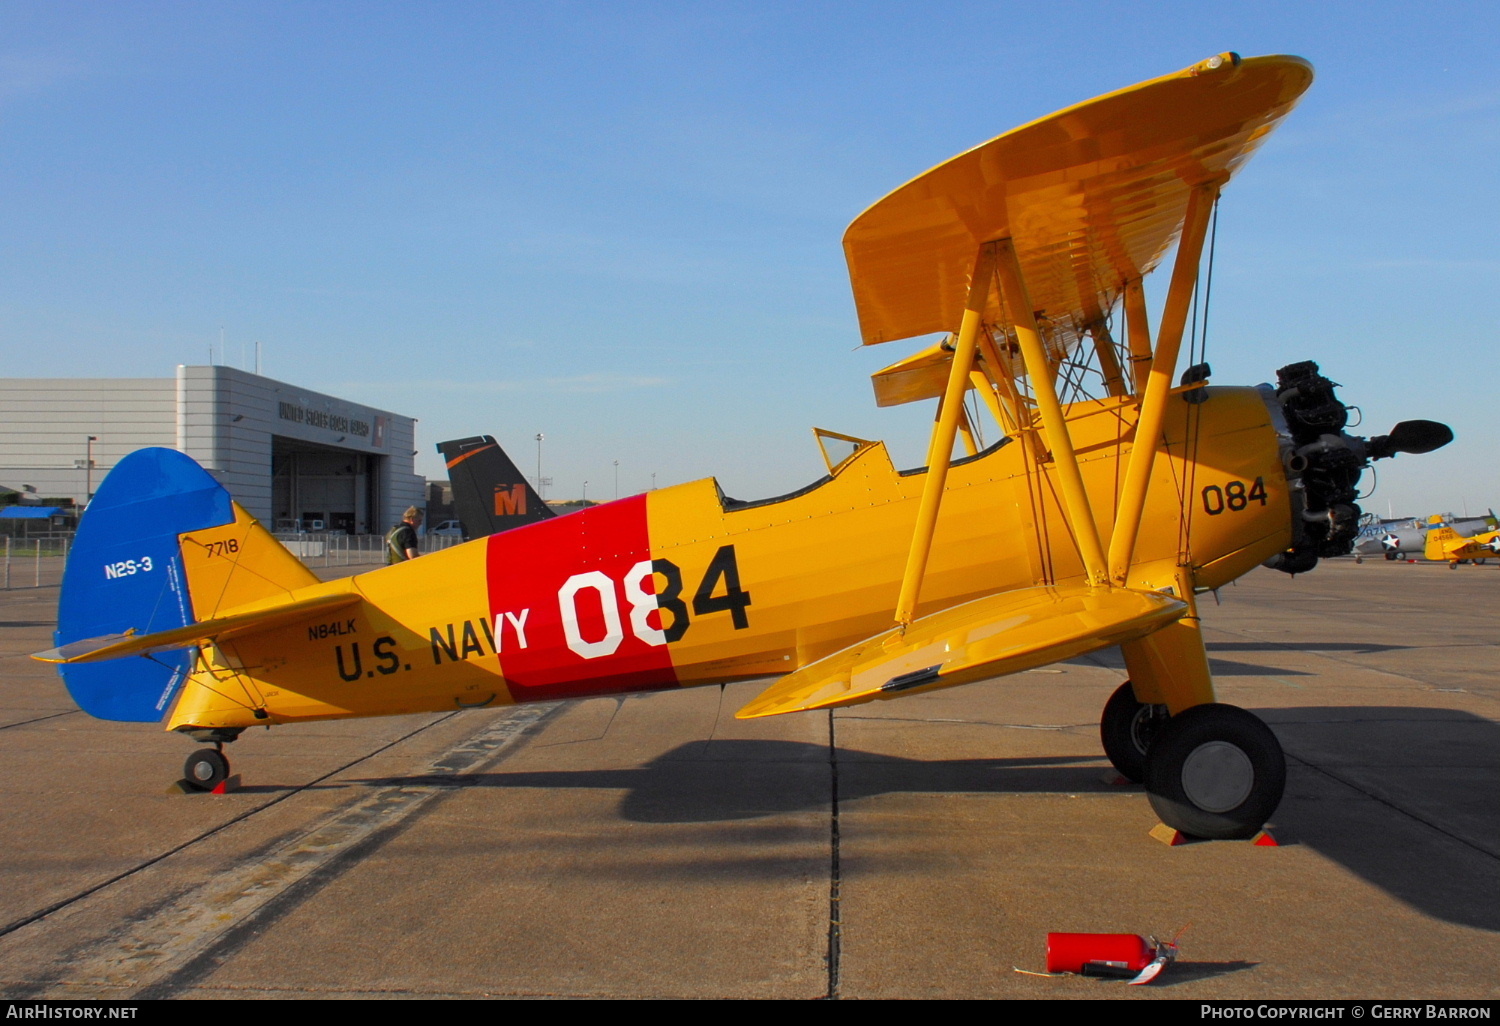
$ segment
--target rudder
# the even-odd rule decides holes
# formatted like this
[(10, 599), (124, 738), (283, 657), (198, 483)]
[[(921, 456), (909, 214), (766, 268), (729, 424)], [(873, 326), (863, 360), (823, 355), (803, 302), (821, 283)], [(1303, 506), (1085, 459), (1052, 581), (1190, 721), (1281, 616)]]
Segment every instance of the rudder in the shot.
[[(153, 634), (186, 626), (248, 602), (285, 595), (318, 579), (228, 496), (228, 492), (190, 457), (169, 448), (148, 448), (129, 454), (106, 476), (81, 520), (63, 579), (55, 644), (59, 646), (112, 634)], [(103, 719), (138, 722), (160, 721), (194, 664), (196, 645), (99, 663), (62, 664), (58, 670), (74, 701), (88, 714)]]

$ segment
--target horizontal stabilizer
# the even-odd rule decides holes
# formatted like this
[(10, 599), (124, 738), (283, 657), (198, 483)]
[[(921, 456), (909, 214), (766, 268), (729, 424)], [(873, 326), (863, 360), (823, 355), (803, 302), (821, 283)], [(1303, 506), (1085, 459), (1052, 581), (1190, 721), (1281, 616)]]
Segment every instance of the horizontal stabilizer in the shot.
[(1074, 586), (1029, 588), (986, 597), (916, 620), (903, 632), (893, 629), (826, 657), (782, 678), (737, 713), (737, 718), (747, 719), (805, 710), (843, 706), (960, 684), (1027, 670), (1142, 637), (1179, 619), (1188, 609), (1184, 602), (1159, 592)]
[(98, 662), (127, 656), (174, 650), (205, 641), (223, 638), (247, 631), (273, 628), (319, 613), (325, 613), (357, 604), (363, 599), (357, 594), (340, 593), (295, 601), (247, 612), (217, 617), (167, 630), (144, 634), (116, 634), (76, 641), (33, 655), (39, 661), (68, 664)]

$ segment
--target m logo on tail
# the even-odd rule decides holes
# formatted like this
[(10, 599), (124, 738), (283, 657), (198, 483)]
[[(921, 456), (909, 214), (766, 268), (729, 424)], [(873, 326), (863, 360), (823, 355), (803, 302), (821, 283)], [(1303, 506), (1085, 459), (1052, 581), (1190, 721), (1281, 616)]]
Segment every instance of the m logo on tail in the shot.
[(527, 499), (527, 487), (525, 482), (511, 485), (496, 485), (494, 492), (494, 516), (526, 516), (528, 508)]
[(518, 469), (491, 435), (440, 442), (437, 449), (443, 454), (449, 472), (455, 507), (466, 536), (472, 540), (557, 515), (530, 486)]

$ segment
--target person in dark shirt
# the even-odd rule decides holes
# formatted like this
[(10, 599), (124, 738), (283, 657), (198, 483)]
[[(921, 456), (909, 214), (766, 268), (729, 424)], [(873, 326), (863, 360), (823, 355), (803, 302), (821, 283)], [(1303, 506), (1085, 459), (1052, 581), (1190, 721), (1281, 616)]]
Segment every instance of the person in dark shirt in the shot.
[(409, 507), (404, 513), (402, 522), (392, 529), (386, 536), (386, 552), (388, 565), (417, 558), (419, 554), (417, 531), (424, 519), (424, 513), (419, 507)]

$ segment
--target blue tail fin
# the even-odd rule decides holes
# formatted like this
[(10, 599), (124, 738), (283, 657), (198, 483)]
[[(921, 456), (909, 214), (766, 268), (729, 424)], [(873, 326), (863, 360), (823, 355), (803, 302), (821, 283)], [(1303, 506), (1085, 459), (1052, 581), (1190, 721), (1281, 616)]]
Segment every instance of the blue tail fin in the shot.
[[(231, 523), (235, 516), (228, 492), (188, 456), (166, 448), (147, 448), (126, 456), (106, 477), (81, 520), (62, 583), (55, 643), (60, 645), (108, 634), (159, 632), (193, 623), (193, 611), (183, 567), (178, 535)], [(58, 668), (72, 697), (85, 712), (102, 719), (155, 723), (163, 716), (180, 684), (192, 670), (196, 647), (184, 649), (99, 663), (65, 665)]]

